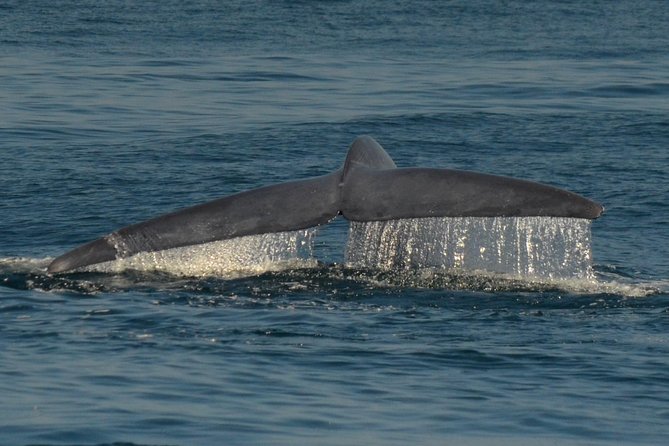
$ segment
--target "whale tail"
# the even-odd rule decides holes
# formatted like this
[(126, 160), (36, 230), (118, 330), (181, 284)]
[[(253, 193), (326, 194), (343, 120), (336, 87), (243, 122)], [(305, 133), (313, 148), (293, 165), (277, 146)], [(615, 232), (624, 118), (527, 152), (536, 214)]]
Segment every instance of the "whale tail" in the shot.
[(251, 235), (305, 229), (326, 223), (339, 214), (352, 221), (376, 221), (428, 217), (508, 217), (539, 216), (596, 219), (604, 212), (601, 205), (571, 192), (534, 182), (472, 172), (431, 168), (397, 168), (393, 160), (377, 141), (367, 135), (355, 139), (349, 149), (343, 166), (335, 172), (324, 176), (263, 187), (229, 196), (125, 227), (57, 257), (48, 267), (48, 273), (65, 272), (95, 264), (131, 256), (140, 252), (156, 251)]

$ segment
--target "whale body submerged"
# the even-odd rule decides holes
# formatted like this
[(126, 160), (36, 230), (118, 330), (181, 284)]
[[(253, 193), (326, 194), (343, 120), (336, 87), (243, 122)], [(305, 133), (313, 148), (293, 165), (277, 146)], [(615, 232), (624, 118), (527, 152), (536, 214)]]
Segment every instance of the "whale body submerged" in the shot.
[(259, 234), (299, 230), (325, 224), (340, 214), (350, 221), (362, 222), (431, 217), (559, 217), (596, 219), (604, 212), (601, 205), (572, 192), (530, 181), (473, 172), (432, 168), (399, 168), (379, 143), (369, 136), (359, 136), (350, 146), (343, 166), (333, 173), (319, 177), (268, 186), (232, 195), (122, 228), (108, 235), (78, 247), (54, 259), (48, 267), (48, 273), (61, 273), (146, 252), (151, 252)]

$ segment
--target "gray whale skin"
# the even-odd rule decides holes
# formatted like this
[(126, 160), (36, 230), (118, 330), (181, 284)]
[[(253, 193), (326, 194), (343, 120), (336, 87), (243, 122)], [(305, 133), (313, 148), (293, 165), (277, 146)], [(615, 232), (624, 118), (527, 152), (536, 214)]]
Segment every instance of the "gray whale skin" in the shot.
[(382, 146), (369, 136), (359, 136), (350, 146), (343, 166), (335, 172), (324, 176), (263, 187), (229, 196), (125, 227), (108, 235), (76, 248), (54, 259), (48, 267), (48, 274), (61, 273), (147, 251), (157, 251), (250, 235), (303, 229), (325, 224), (339, 214), (352, 221), (371, 221), (427, 217), (487, 217), (504, 216), (513, 217), (538, 216), (595, 219), (603, 213), (603, 206), (576, 194), (553, 187), (529, 181), (472, 172), (432, 168), (398, 168)]

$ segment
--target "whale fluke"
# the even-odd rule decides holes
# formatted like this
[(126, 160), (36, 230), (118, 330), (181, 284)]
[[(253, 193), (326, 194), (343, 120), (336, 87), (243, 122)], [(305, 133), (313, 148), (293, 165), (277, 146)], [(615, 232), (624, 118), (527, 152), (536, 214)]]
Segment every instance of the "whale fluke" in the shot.
[(342, 167), (329, 175), (268, 186), (232, 195), (122, 228), (106, 236), (81, 246), (56, 258), (48, 267), (48, 273), (60, 273), (137, 254), (205, 243), (250, 235), (305, 229), (326, 223), (339, 214), (352, 221), (371, 221), (427, 217), (455, 217), (538, 216), (595, 219), (604, 211), (601, 205), (571, 192), (534, 182), (473, 172), (431, 168), (398, 168), (384, 149), (370, 136), (360, 136), (352, 143)]

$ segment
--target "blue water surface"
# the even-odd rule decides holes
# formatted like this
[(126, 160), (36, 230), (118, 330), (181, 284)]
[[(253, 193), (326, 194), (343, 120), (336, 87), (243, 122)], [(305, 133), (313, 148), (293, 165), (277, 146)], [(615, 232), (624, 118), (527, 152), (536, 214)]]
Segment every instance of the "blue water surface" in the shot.
[[(87, 445), (125, 443), (138, 445), (247, 444), (665, 444), (669, 436), (669, 47), (669, 4), (658, 0), (606, 2), (256, 1), (127, 2), (4, 0), (0, 6), (0, 445)], [(320, 230), (314, 250), (322, 265), (241, 277), (178, 277), (148, 272), (45, 274), (51, 258), (120, 227), (186, 206), (268, 184), (329, 173), (341, 165), (348, 145), (360, 133), (375, 136), (400, 166), (449, 167), (524, 178), (565, 188), (605, 204), (606, 214), (591, 225), (596, 281), (590, 286), (564, 286), (435, 272), (354, 270), (343, 265), (347, 226), (341, 219)]]

